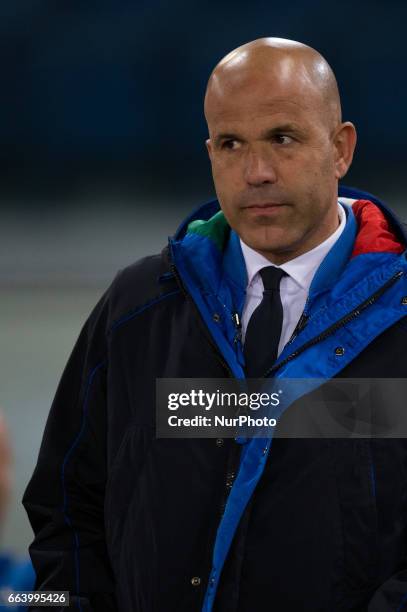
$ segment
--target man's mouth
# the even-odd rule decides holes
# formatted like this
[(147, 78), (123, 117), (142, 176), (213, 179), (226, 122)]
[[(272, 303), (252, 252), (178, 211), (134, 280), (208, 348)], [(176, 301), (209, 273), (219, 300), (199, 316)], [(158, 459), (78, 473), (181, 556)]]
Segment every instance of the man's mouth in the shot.
[(260, 202), (258, 203), (252, 203), (244, 206), (243, 209), (250, 213), (256, 214), (267, 214), (275, 212), (287, 205), (283, 203), (271, 202)]
[(247, 208), (265, 208), (282, 206), (283, 205), (282, 203), (272, 202), (265, 202), (261, 203), (253, 203), (246, 206), (244, 207)]

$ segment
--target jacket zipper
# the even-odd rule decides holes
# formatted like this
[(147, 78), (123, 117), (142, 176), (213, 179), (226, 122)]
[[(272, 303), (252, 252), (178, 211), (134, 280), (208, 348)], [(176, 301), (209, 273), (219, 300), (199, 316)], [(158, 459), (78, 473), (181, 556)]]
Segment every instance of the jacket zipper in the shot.
[[(220, 353), (219, 349), (212, 338), (208, 330), (202, 315), (190, 294), (184, 284), (174, 263), (170, 263), (170, 268), (185, 298), (192, 303), (193, 307), (204, 330), (204, 334), (208, 340), (214, 351), (217, 359), (228, 373), (231, 378), (235, 377), (230, 367)], [(220, 517), (223, 515), (228, 497), (238, 470), (241, 449), (240, 445), (235, 444), (231, 447), (231, 451), (228, 458), (226, 472), (225, 487), (220, 505)], [(240, 337), (241, 324), (237, 314), (232, 316), (236, 328), (239, 339)]]
[(310, 316), (305, 313), (305, 307), (304, 310), (300, 317), (300, 318), (296, 326), (292, 335), (287, 343), (287, 345), (291, 344), (295, 340), (298, 335), (306, 326), (308, 322), (309, 317)]
[(235, 377), (229, 365), (226, 361), (222, 356), (218, 348), (211, 335), (208, 331), (207, 326), (200, 311), (196, 305), (190, 294), (187, 290), (182, 280), (174, 263), (170, 263), (170, 269), (174, 276), (183, 294), (192, 304), (202, 325), (204, 332), (205, 336), (214, 350), (216, 357), (223, 367), (228, 373), (230, 378), (235, 378)]
[[(303, 345), (298, 349), (289, 355), (281, 362), (269, 368), (263, 376), (264, 377), (269, 377), (269, 376), (287, 363), (291, 361), (308, 348), (325, 339), (350, 322), (359, 316), (361, 312), (378, 300), (385, 291), (390, 287), (403, 275), (403, 271), (399, 271), (392, 277), (374, 293), (368, 298), (360, 304), (352, 311), (341, 319), (329, 327), (323, 332)], [(295, 334), (290, 341), (294, 340), (300, 329), (297, 329)], [(303, 321), (302, 329), (305, 327), (308, 317), (306, 317), (304, 323)]]

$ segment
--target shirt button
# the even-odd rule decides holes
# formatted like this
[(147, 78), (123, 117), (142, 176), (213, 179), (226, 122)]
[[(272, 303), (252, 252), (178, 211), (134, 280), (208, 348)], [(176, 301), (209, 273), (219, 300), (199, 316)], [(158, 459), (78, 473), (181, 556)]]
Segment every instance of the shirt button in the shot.
[(220, 447), (224, 445), (224, 440), (222, 438), (218, 438), (217, 440), (216, 438), (216, 444), (219, 448)]
[(201, 582), (201, 581), (200, 577), (193, 577), (191, 580), (191, 584), (194, 586), (199, 586)]
[(336, 356), (343, 356), (345, 352), (345, 351), (344, 347), (336, 347), (334, 352)]
[(401, 301), (402, 306), (403, 305), (407, 305), (407, 296), (404, 296)]

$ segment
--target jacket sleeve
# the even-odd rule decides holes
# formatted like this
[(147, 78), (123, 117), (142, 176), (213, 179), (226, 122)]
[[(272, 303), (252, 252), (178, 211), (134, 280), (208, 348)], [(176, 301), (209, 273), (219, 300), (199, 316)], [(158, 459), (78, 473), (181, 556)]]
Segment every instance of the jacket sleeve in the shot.
[(105, 295), (96, 307), (83, 328), (63, 374), (47, 422), (36, 467), (24, 495), (23, 504), (28, 514), (35, 536), (30, 548), (30, 554), (36, 573), (36, 591), (70, 591), (70, 606), (58, 608), (62, 612), (70, 609), (85, 612), (113, 612), (118, 610), (114, 593), (114, 580), (108, 557), (104, 529), (104, 497), (106, 481), (106, 441), (107, 437), (106, 390), (107, 351), (106, 344), (106, 328), (108, 301)]

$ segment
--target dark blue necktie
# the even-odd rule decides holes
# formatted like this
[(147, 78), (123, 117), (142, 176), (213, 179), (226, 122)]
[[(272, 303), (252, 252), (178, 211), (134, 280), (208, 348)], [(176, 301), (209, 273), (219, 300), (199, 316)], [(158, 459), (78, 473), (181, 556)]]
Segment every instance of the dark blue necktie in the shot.
[(244, 351), (246, 366), (246, 375), (250, 378), (262, 377), (277, 359), (279, 341), (281, 334), (283, 318), (283, 311), (280, 294), (280, 280), (287, 274), (282, 270), (273, 266), (267, 266), (259, 271), (264, 285), (263, 297), (261, 302), (254, 311), (249, 321), (245, 336)]

